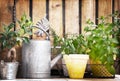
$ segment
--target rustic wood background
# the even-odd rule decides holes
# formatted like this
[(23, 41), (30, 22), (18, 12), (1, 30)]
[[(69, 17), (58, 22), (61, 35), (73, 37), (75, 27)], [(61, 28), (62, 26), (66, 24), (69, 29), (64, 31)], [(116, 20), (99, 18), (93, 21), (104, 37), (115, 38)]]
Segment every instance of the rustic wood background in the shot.
[[(64, 33), (82, 33), (85, 25), (86, 20), (90, 18), (91, 19), (96, 23), (99, 22), (95, 19), (101, 16), (104, 16), (112, 13), (117, 10), (118, 10), (119, 0), (0, 0), (0, 31), (2, 31), (2, 24), (8, 24), (11, 22), (13, 22), (13, 7), (16, 3), (16, 18), (18, 19), (25, 13), (32, 18), (33, 22), (35, 23), (42, 18), (47, 14), (47, 18), (48, 18), (51, 24), (51, 27), (56, 31), (58, 35), (63, 36), (66, 34)], [(112, 19), (108, 20), (111, 21), (112, 21)], [(17, 26), (16, 27), (17, 29)]]
[[(67, 33), (77, 33), (77, 34), (85, 32), (83, 30), (85, 26), (86, 20), (90, 18), (92, 20), (96, 23), (98, 23), (99, 22), (95, 19), (101, 16), (105, 16), (111, 14), (115, 11), (118, 10), (120, 11), (120, 0), (0, 0), (0, 31), (3, 31), (2, 24), (8, 24), (15, 21), (13, 20), (16, 19), (20, 19), (21, 16), (25, 13), (32, 18), (32, 19), (35, 24), (38, 20), (42, 19), (47, 13), (47, 18), (48, 18), (51, 24), (51, 27), (55, 30), (58, 35), (62, 37), (63, 36)], [(21, 56), (21, 52), (20, 48), (16, 48), (20, 50), (17, 50), (18, 54), (18, 58), (22, 57)], [(16, 14), (13, 15), (13, 6), (15, 11)], [(112, 22), (113, 20), (112, 18), (108, 21)], [(17, 26), (14, 28), (17, 29)], [(21, 61), (20, 59), (19, 61)], [(17, 17), (14, 17), (15, 16)]]

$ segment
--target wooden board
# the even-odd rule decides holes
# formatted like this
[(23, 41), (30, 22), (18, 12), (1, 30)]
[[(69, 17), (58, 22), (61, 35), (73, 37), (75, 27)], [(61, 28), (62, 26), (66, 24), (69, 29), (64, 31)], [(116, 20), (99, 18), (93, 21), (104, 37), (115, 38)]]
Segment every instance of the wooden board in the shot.
[[(98, 9), (98, 17), (103, 16), (107, 16), (111, 14), (112, 14), (112, 0), (98, 0), (98, 6), (99, 4)], [(112, 18), (108, 19), (107, 23), (108, 22), (112, 22)]]
[(50, 1), (49, 12), (49, 19), (51, 26), (52, 30), (53, 28), (55, 32), (56, 30), (56, 34), (60, 36), (64, 35), (63, 34), (63, 26), (62, 19), (63, 21), (62, 16), (62, 0), (52, 0)]
[(120, 13), (120, 0), (118, 0), (118, 9)]
[(12, 9), (13, 3), (14, 0), (0, 0), (0, 31), (2, 31), (3, 30), (2, 25), (5, 24), (7, 25), (11, 23), (12, 21), (12, 14), (13, 12), (12, 11), (13, 7)]
[(33, 22), (36, 24), (38, 21), (39, 20), (43, 18), (46, 14), (46, 0), (33, 0), (33, 13), (32, 11), (33, 18)]
[(21, 17), (24, 13), (28, 16), (29, 16), (29, 0), (17, 0), (16, 5), (16, 15), (17, 19), (20, 19)]
[[(16, 0), (16, 19), (20, 20), (22, 15), (25, 14), (26, 14), (29, 19), (29, 0)], [(22, 60), (22, 46), (16, 46), (17, 58), (16, 58), (18, 62), (19, 60), (20, 64)], [(21, 74), (21, 66), (20, 66), (18, 74), (18, 78), (19, 77), (23, 76)], [(16, 30), (20, 28), (17, 22), (16, 23), (16, 29), (15, 27)]]
[[(17, 0), (16, 3), (16, 17), (19, 21), (20, 20), (22, 15), (24, 14), (28, 15), (26, 16), (29, 17), (29, 0)], [(16, 29), (20, 27), (18, 26), (17, 24)]]
[(71, 34), (75, 34), (75, 33), (79, 34), (79, 0), (65, 0), (65, 33), (68, 34), (68, 33)]
[[(33, 0), (33, 4), (32, 2), (33, 6), (33, 9), (32, 7), (33, 12), (32, 13), (34, 25), (46, 15), (46, 0)], [(33, 39), (36, 39), (36, 36), (33, 34)], [(36, 31), (37, 30), (33, 30), (33, 33)]]
[(118, 6), (117, 9), (119, 12), (120, 14), (120, 0), (117, 0), (116, 2)]
[[(101, 78), (103, 79), (99, 78), (88, 78), (78, 79), (64, 78), (59, 78), (52, 76), (54, 78), (41, 79), (28, 79), (30, 78), (26, 79), (27, 78), (23, 79), (20, 79), (22, 78), (14, 80), (17, 81), (46, 81), (44, 80), (51, 81), (119, 81), (120, 80), (120, 76), (120, 75), (118, 75), (119, 77), (111, 78)], [(11, 81), (9, 80), (0, 80), (3, 81)]]
[(119, 3), (120, 0), (115, 0), (114, 1), (114, 11), (117, 11), (118, 9), (118, 4), (120, 4), (120, 1)]
[(82, 28), (82, 33), (84, 33), (84, 27), (86, 26), (86, 22), (89, 18), (90, 19), (94, 22), (95, 22), (95, 0), (82, 0), (82, 26), (81, 30)]

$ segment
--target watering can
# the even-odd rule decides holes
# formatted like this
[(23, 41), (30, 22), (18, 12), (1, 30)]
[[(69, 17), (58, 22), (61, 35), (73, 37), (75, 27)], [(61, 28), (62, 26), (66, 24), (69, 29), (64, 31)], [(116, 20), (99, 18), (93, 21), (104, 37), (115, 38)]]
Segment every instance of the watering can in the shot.
[[(24, 78), (49, 78), (51, 73), (49, 72), (51, 72), (51, 68), (57, 63), (57, 61), (63, 56), (60, 54), (57, 56), (51, 61), (51, 45), (49, 39), (49, 38), (48, 36), (48, 40), (30, 40), (30, 43), (26, 44), (26, 43), (23, 44), (22, 49), (22, 74)], [(48, 34), (43, 30), (46, 34), (47, 36)]]

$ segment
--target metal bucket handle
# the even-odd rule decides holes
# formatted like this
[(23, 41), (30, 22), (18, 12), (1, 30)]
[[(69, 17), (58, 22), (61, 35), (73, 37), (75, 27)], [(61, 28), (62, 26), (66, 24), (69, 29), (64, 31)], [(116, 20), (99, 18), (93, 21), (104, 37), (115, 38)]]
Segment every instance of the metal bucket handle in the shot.
[(16, 60), (16, 51), (15, 47), (12, 47), (8, 52), (7, 57), (10, 62), (15, 62)]

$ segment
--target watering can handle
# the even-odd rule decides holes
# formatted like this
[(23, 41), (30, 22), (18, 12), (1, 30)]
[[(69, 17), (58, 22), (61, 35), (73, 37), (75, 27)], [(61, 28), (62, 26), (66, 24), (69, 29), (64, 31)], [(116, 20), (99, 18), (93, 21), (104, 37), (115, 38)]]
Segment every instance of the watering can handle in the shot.
[(37, 26), (32, 26), (39, 29), (43, 31), (47, 36), (47, 40), (50, 40), (50, 37), (48, 33), (43, 29)]

